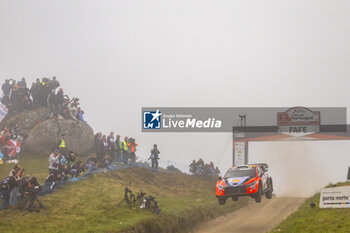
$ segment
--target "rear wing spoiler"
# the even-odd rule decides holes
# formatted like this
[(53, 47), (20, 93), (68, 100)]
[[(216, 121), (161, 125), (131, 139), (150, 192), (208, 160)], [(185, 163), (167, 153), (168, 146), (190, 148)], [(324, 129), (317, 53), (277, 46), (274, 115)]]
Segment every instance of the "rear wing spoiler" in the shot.
[(256, 163), (254, 164), (249, 164), (252, 165), (258, 166), (262, 168), (263, 168), (263, 170), (267, 171), (268, 169), (268, 165), (265, 163)]

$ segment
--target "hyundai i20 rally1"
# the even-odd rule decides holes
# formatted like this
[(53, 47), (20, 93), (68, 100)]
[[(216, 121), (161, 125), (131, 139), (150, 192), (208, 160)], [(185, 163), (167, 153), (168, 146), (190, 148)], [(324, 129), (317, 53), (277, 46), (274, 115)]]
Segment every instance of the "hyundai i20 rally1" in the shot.
[(258, 163), (260, 164), (255, 164), (235, 166), (231, 167), (226, 173), (224, 177), (219, 177), (219, 180), (216, 185), (216, 194), (218, 201), (220, 205), (224, 205), (229, 197), (234, 201), (238, 201), (239, 196), (249, 196), (255, 199), (256, 202), (261, 202), (263, 194), (268, 199), (272, 198), (273, 187), (272, 180), (267, 171), (268, 169), (268, 165), (264, 163)]

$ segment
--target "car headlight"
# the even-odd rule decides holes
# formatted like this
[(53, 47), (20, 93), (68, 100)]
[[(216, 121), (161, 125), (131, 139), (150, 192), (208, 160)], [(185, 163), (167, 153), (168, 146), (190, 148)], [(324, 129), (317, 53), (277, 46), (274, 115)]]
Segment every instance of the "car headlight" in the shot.
[(254, 181), (250, 183), (245, 185), (247, 187), (252, 187), (256, 186), (257, 182), (256, 184), (256, 181)]

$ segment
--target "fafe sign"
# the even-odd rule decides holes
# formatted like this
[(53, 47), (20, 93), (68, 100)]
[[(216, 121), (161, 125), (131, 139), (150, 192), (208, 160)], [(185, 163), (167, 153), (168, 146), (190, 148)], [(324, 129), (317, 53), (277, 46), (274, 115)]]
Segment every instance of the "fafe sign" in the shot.
[(297, 136), (301, 136), (312, 133), (319, 132), (320, 122), (320, 111), (313, 111), (307, 108), (303, 107), (295, 107), (291, 108), (284, 112), (277, 112), (277, 124), (279, 128), (280, 132)]

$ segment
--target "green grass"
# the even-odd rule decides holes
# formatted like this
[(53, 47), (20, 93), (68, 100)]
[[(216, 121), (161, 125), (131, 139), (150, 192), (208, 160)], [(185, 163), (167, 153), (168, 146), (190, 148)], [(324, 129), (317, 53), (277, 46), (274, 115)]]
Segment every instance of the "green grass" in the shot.
[[(48, 155), (47, 158), (39, 157), (40, 158), (25, 156), (24, 157), (20, 159), (18, 165), (23, 168), (25, 169), (24, 174), (25, 175), (36, 176), (40, 183), (44, 182), (45, 179), (48, 175), (48, 168), (49, 164), (48, 159)], [(8, 176), (10, 172), (16, 164), (2, 164), (4, 165), (0, 165), (0, 178), (1, 180)]]
[[(306, 201), (299, 209), (299, 210), (290, 216), (272, 231), (272, 233), (282, 232), (285, 233), (341, 233), (350, 232), (350, 209), (319, 209), (320, 194), (316, 194), (311, 198)], [(339, 186), (350, 185), (349, 181), (348, 182), (336, 184)], [(315, 203), (317, 205), (313, 208), (309, 207), (311, 203)]]
[[(150, 232), (185, 232), (192, 229), (197, 224), (201, 222), (235, 210), (246, 205), (247, 200), (241, 200), (237, 202), (230, 201), (224, 206), (218, 205), (215, 195), (215, 179), (196, 177), (183, 174), (175, 174), (161, 173), (142, 168), (129, 168), (113, 172), (96, 174), (87, 179), (67, 185), (53, 194), (46, 195), (40, 199), (48, 208), (38, 213), (22, 211), (15, 207), (5, 211), (0, 211), (0, 232), (33, 232), (37, 233), (44, 232)], [(141, 189), (149, 195), (155, 196), (162, 210), (161, 215), (155, 215), (146, 210), (136, 208), (131, 210), (117, 205), (123, 198), (125, 185), (137, 193)], [(39, 159), (31, 161), (23, 160), (23, 166), (28, 167), (28, 171), (40, 178), (47, 175), (47, 169), (42, 170), (33, 168), (29, 169), (29, 165), (39, 166), (43, 161)]]

